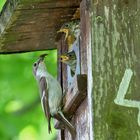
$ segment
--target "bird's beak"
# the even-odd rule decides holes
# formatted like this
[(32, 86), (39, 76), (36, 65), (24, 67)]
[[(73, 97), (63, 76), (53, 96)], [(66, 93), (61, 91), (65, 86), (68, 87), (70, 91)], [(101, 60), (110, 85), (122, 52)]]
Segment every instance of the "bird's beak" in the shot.
[(61, 30), (57, 31), (57, 33), (61, 32), (65, 33), (65, 41), (67, 39), (69, 31), (69, 29), (63, 28), (64, 29), (59, 29)]
[(62, 55), (60, 56), (61, 60), (59, 61), (64, 62), (70, 60), (68, 59), (70, 58), (65, 55)]
[(44, 59), (48, 54), (43, 54), (39, 56), (39, 61), (43, 61)]

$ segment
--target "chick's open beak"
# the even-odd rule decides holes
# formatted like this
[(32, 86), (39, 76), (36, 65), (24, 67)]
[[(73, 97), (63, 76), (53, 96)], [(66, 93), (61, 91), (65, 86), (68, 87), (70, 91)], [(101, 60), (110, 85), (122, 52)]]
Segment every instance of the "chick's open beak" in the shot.
[(65, 55), (62, 55), (60, 56), (61, 60), (59, 61), (64, 62), (70, 60), (68, 59), (70, 58)]
[(59, 29), (61, 30), (57, 31), (57, 33), (61, 32), (65, 33), (65, 41), (67, 39), (69, 31), (69, 29), (63, 28), (64, 29)]

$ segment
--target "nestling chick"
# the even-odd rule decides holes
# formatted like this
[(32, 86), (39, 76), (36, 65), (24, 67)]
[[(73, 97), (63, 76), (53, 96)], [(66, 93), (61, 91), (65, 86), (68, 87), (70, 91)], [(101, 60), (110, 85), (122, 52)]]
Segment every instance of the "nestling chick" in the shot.
[(74, 75), (76, 71), (77, 60), (76, 55), (74, 51), (70, 51), (70, 52), (65, 53), (60, 56), (61, 59), (61, 63), (62, 62), (68, 65), (73, 73)]
[(65, 34), (65, 40), (67, 40), (68, 46), (68, 50), (70, 50), (72, 45), (78, 36), (80, 32), (80, 27), (79, 23), (80, 25), (80, 20), (73, 20), (73, 21), (63, 24), (63, 25), (59, 31), (58, 30), (58, 34), (60, 32), (64, 32)]
[(48, 72), (44, 62), (44, 57), (48, 54), (44, 54), (40, 56), (38, 60), (34, 63), (33, 68), (33, 72), (36, 79), (38, 83), (40, 90), (41, 103), (43, 108), (43, 110), (48, 121), (48, 131), (50, 134), (51, 130), (51, 126), (50, 122), (51, 118), (55, 118), (56, 119), (66, 127), (70, 132), (73, 138), (74, 138), (76, 133), (75, 129), (71, 123), (66, 119), (62, 112), (61, 107), (62, 103), (62, 99), (63, 95), (62, 94), (62, 90), (60, 85), (58, 81), (50, 74)]

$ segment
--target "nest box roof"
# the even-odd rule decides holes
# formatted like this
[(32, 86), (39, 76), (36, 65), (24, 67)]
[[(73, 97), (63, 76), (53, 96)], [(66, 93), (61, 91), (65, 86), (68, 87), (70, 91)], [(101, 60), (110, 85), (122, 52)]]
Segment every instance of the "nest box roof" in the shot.
[(0, 54), (9, 53), (24, 52), (42, 50), (52, 49), (56, 48), (56, 40), (57, 32), (64, 22), (66, 22), (70, 20), (78, 7), (79, 7), (79, 0), (7, 0), (6, 4), (4, 5), (3, 9), (0, 14)]

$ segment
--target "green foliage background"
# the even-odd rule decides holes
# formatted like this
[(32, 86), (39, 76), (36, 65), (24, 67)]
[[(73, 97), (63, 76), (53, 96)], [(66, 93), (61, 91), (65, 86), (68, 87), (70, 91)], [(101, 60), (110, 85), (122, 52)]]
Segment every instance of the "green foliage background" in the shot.
[[(53, 131), (53, 133), (49, 135), (47, 129), (47, 123), (46, 119), (43, 114), (39, 98), (39, 91), (36, 80), (35, 79), (32, 72), (32, 67), (33, 63), (37, 60), (38, 56), (45, 52), (33, 52), (31, 53), (18, 54), (6, 55), (0, 55), (0, 140), (50, 140), (55, 139), (55, 131)], [(57, 55), (55, 49), (54, 51), (47, 51), (48, 55), (49, 54), (46, 58), (46, 63), (48, 70), (52, 75), (56, 77), (57, 71), (57, 64), (56, 66)], [(37, 102), (33, 104), (36, 100)]]
[[(47, 129), (47, 122), (42, 111), (39, 95), (39, 90), (36, 82), (34, 77), (32, 73), (32, 66), (38, 57), (42, 52), (35, 52), (31, 53), (20, 54), (6, 55), (0, 55), (0, 140), (51, 140), (55, 139), (55, 131), (53, 128), (53, 133), (49, 135)], [(46, 63), (48, 70), (52, 75), (56, 77), (57, 72), (56, 63), (56, 51), (48, 51), (47, 53), (49, 54), (47, 58), (46, 59)], [(6, 1), (7, 0), (0, 0), (0, 13)]]
[(0, 11), (1, 11), (4, 4), (5, 4), (6, 0), (0, 0)]

